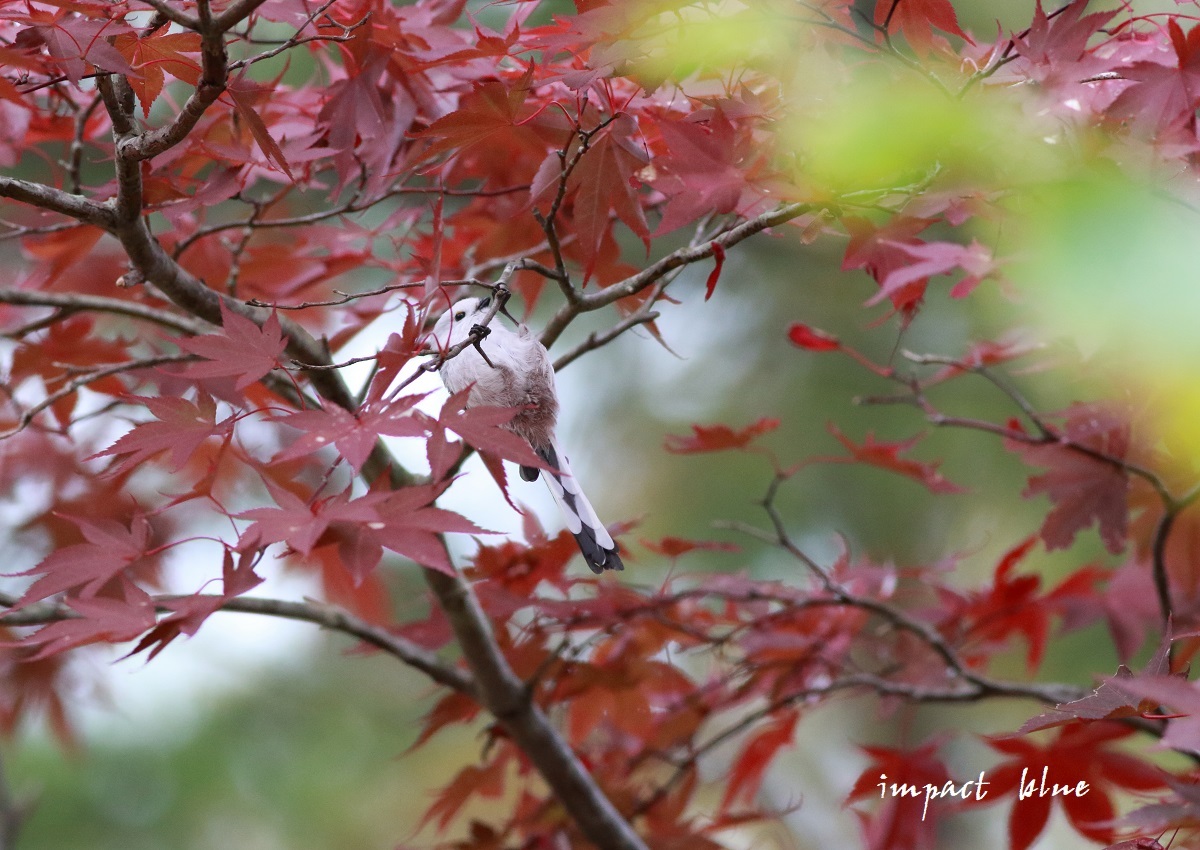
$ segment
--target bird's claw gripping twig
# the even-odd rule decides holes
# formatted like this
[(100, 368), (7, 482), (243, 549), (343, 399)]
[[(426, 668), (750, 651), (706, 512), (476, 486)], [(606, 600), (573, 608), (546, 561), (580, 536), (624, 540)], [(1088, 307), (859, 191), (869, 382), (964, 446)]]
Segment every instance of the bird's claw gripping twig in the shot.
[(481, 343), (491, 332), (490, 328), (479, 324), (474, 324), (470, 330), (469, 335), (471, 337), (473, 346), (490, 368), (496, 368), (482, 348)]

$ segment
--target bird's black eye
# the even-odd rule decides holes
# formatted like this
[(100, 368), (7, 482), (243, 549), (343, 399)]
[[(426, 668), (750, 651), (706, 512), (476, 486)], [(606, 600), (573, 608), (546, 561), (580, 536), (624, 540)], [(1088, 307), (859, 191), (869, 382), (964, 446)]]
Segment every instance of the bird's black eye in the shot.
[(462, 321), (465, 317), (466, 314), (465, 311), (459, 311), (453, 315), (456, 321)]

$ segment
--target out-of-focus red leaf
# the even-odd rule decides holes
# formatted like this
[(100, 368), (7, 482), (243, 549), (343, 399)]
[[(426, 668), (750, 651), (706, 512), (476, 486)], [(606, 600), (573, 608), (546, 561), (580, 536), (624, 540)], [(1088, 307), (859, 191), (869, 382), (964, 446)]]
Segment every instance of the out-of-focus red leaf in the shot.
[(675, 558), (693, 551), (714, 551), (733, 552), (740, 551), (739, 547), (731, 543), (719, 541), (709, 541), (691, 540), (668, 536), (656, 541), (642, 539), (640, 543), (655, 553), (670, 558)]
[(1119, 416), (1099, 405), (1073, 405), (1065, 414), (1065, 439), (1056, 442), (1036, 443), (1008, 439), (1005, 446), (1022, 456), (1027, 464), (1048, 468), (1044, 474), (1031, 477), (1023, 494), (1026, 498), (1045, 493), (1054, 505), (1041, 528), (1041, 537), (1049, 550), (1069, 547), (1080, 530), (1097, 523), (1102, 541), (1111, 553), (1119, 553), (1125, 548), (1128, 522), (1129, 473), (1121, 464), (1129, 449), (1129, 425)]
[(795, 345), (803, 349), (815, 351), (832, 351), (839, 350), (841, 346), (839, 341), (836, 337), (825, 332), (800, 323), (793, 323), (788, 331), (788, 338)]
[(861, 445), (856, 444), (830, 422), (827, 427), (830, 432), (851, 454), (851, 458), (818, 458), (817, 462), (858, 462), (888, 470), (912, 479), (926, 486), (931, 492), (947, 494), (964, 493), (968, 490), (947, 480), (937, 469), (939, 462), (924, 463), (899, 456), (913, 448), (924, 436), (919, 435), (908, 440), (897, 442), (880, 442), (869, 432)]
[(740, 801), (752, 804), (771, 763), (780, 751), (791, 744), (799, 714), (796, 709), (786, 709), (773, 714), (769, 722), (751, 736), (729, 770), (728, 781), (719, 807), (722, 812), (728, 812), (734, 803)]
[[(912, 258), (905, 248), (919, 246), (925, 243), (917, 236), (934, 223), (932, 219), (898, 215), (879, 226), (868, 220), (851, 216), (843, 218), (842, 223), (851, 236), (841, 265), (843, 270), (862, 269), (872, 276), (882, 288), (893, 274), (901, 272), (911, 264)], [(926, 277), (907, 281), (904, 285), (891, 287), (887, 295), (895, 311), (905, 316), (913, 315), (922, 301), (928, 281)]]
[(436, 799), (423, 816), (419, 826), (434, 820), (440, 829), (444, 829), (459, 811), (475, 795), (485, 798), (497, 798), (503, 793), (508, 758), (495, 758), (483, 765), (468, 765), (458, 772), (452, 781), (436, 795)]
[(0, 626), (0, 731), (10, 737), (27, 716), (43, 713), (53, 733), (64, 745), (74, 748), (77, 744), (67, 705), (75, 701), (70, 699), (72, 686), (65, 656), (43, 656), (34, 660), (34, 648), (17, 645), (17, 638), (11, 630)]
[[(1011, 757), (987, 773), (990, 783), (989, 798), (994, 801), (1022, 790), (1025, 798), (1014, 800), (1009, 819), (1009, 831), (1012, 850), (1026, 850), (1043, 831), (1055, 801), (1059, 803), (1071, 826), (1082, 835), (1097, 842), (1111, 842), (1114, 838), (1114, 819), (1113, 792), (1120, 789), (1144, 792), (1166, 787), (1167, 774), (1150, 764), (1116, 749), (1113, 745), (1136, 731), (1132, 728), (1112, 721), (1075, 722), (1060, 728), (1055, 736), (1043, 746), (1027, 739), (991, 738), (985, 740), (992, 748)], [(1071, 793), (1051, 794), (1055, 785), (1071, 789)], [(1085, 794), (1074, 793), (1086, 786)]]
[(713, 250), (714, 266), (706, 281), (705, 294), (705, 301), (709, 300), (715, 291), (725, 260), (725, 251), (722, 245), (716, 242), (712, 242), (711, 246)]
[(686, 454), (747, 448), (753, 439), (776, 429), (781, 424), (779, 419), (763, 418), (744, 428), (736, 431), (725, 425), (704, 426), (692, 425), (692, 436), (667, 435), (665, 447), (668, 452), (679, 454)]
[(912, 46), (921, 51), (928, 50), (934, 39), (934, 29), (957, 36), (969, 42), (971, 38), (960, 28), (951, 0), (876, 0), (874, 19), (877, 26), (888, 24), (892, 30), (902, 32)]
[(1135, 61), (1120, 68), (1121, 77), (1135, 82), (1120, 93), (1110, 107), (1110, 113), (1118, 118), (1133, 119), (1147, 128), (1159, 133), (1176, 129), (1194, 118), (1195, 105), (1200, 87), (1200, 25), (1195, 25), (1185, 34), (1174, 18), (1167, 20), (1167, 28), (1174, 54), (1172, 63), (1160, 63), (1156, 61)]
[[(911, 749), (872, 746), (862, 748), (873, 762), (861, 773), (846, 800), (847, 804), (869, 800), (882, 800), (870, 814), (855, 807), (864, 835), (865, 846), (871, 850), (917, 850), (931, 846), (944, 812), (959, 801), (931, 801), (926, 807), (925, 788), (928, 784), (940, 790), (952, 778), (937, 753), (943, 742), (937, 739)], [(907, 793), (881, 794), (880, 783), (885, 783), (887, 788), (909, 786), (918, 790), (916, 794)]]

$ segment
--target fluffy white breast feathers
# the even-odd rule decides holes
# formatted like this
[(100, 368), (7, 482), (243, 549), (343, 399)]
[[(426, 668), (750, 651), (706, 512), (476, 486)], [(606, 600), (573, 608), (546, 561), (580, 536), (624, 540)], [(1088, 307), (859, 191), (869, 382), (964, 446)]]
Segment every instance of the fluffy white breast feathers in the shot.
[[(521, 466), (521, 478), (531, 482), (541, 474), (592, 572), (624, 569), (615, 544), (581, 489), (554, 437), (558, 406), (552, 365), (545, 347), (521, 324), (514, 332), (493, 321), (478, 347), (470, 347), (444, 363), (440, 371), (443, 383), (452, 394), (469, 387), (468, 406), (482, 405), (521, 408), (507, 427), (528, 441), (533, 450), (554, 472)], [(491, 304), (491, 298), (470, 298), (457, 301), (439, 320), (429, 337), (441, 351), (467, 340), (473, 327), (481, 322)]]

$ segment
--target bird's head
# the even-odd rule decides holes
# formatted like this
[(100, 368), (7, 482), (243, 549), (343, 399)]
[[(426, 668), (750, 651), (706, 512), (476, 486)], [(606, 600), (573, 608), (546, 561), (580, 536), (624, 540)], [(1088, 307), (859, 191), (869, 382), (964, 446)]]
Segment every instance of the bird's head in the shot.
[(440, 350), (444, 350), (465, 340), (473, 326), (480, 323), (487, 311), (491, 301), (490, 296), (482, 298), (466, 298), (454, 303), (439, 319), (429, 336), (429, 343)]

